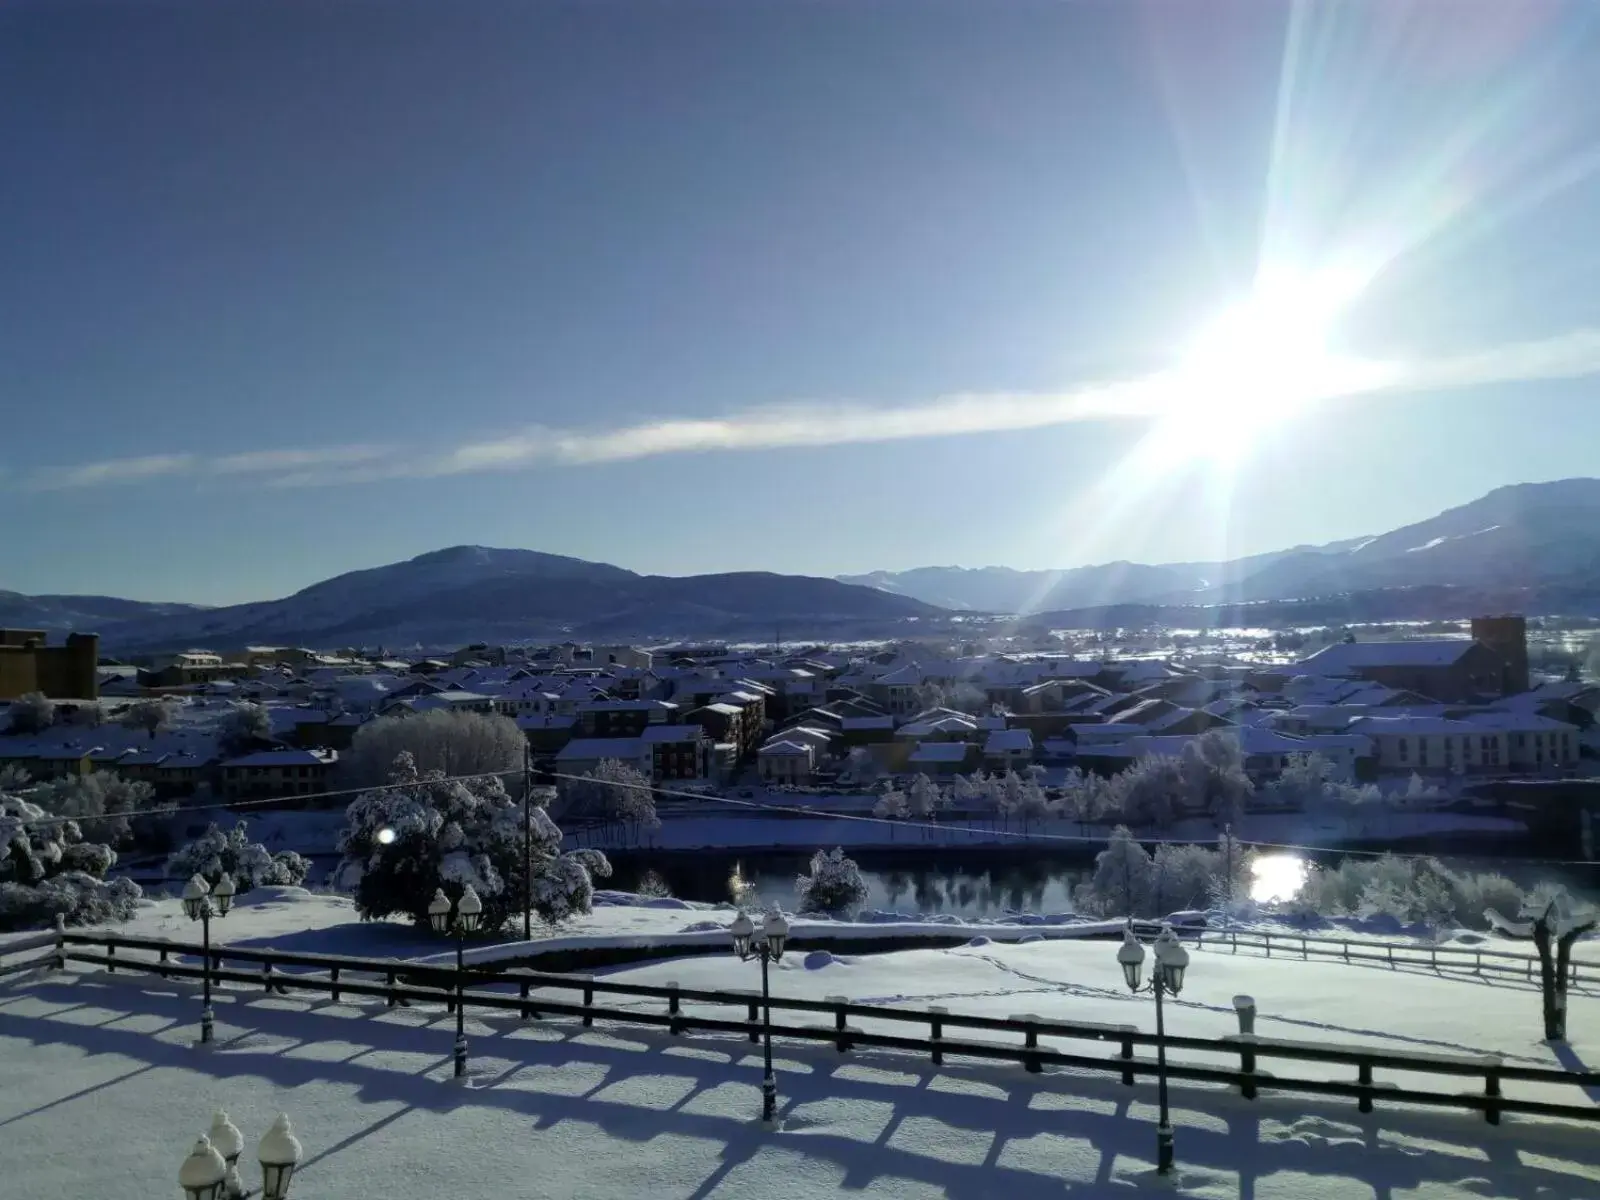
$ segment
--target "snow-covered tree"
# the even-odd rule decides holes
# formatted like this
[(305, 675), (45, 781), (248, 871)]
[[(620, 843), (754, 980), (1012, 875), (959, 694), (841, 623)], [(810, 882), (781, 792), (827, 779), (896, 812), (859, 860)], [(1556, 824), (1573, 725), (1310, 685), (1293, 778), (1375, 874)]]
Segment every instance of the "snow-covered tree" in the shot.
[(1043, 820), (1049, 815), (1050, 809), (1048, 799), (1038, 778), (1031, 773), (1022, 779), (1017, 794), (1013, 813), (1021, 822), (1024, 832), (1028, 830), (1032, 823)]
[(219, 725), (219, 746), (226, 755), (237, 755), (248, 753), (260, 742), (271, 740), (272, 728), (270, 714), (264, 706), (256, 703), (247, 702), (235, 706), (225, 715)]
[(1187, 793), (1188, 786), (1178, 759), (1168, 756), (1154, 755), (1140, 759), (1118, 776), (1117, 791), (1120, 800), (1119, 813), (1129, 824), (1164, 830), (1172, 824), (1180, 802)]
[(184, 881), (198, 873), (214, 886), (223, 873), (231, 875), (240, 893), (260, 886), (299, 886), (311, 869), (309, 861), (294, 851), (283, 851), (273, 854), (263, 845), (249, 841), (247, 824), (240, 820), (231, 832), (223, 832), (216, 823), (210, 824), (204, 833), (168, 858), (166, 875)]
[(88, 838), (116, 845), (151, 837), (175, 808), (174, 801), (158, 798), (150, 784), (126, 779), (112, 772), (97, 771), (83, 776), (73, 775), (35, 785), (28, 793), (30, 799), (52, 814), (77, 820)]
[(925, 774), (919, 773), (914, 778), (907, 794), (906, 804), (910, 819), (926, 822), (933, 819), (941, 806), (940, 788)]
[(878, 772), (878, 767), (869, 750), (864, 746), (855, 746), (849, 752), (846, 759), (845, 774), (849, 780), (858, 785), (866, 784), (873, 780)]
[(23, 694), (11, 702), (8, 711), (10, 732), (16, 734), (34, 734), (49, 728), (54, 724), (56, 717), (55, 703), (38, 690)]
[(1246, 803), (1254, 791), (1254, 785), (1244, 770), (1243, 757), (1237, 737), (1220, 730), (1210, 730), (1185, 745), (1180, 760), (1180, 769), (1187, 785), (1186, 806), (1210, 814), (1219, 828), (1237, 822), (1243, 814)]
[(1393, 801), (1397, 807), (1407, 810), (1425, 810), (1433, 807), (1444, 795), (1443, 791), (1436, 786), (1426, 783), (1418, 773), (1413, 772), (1404, 791), (1394, 794)]
[(439, 709), (408, 716), (389, 716), (365, 723), (357, 730), (349, 750), (341, 757), (341, 770), (358, 786), (377, 784), (385, 780), (392, 765), (401, 752), (410, 754), (419, 772), (438, 771), (449, 777), (521, 771), (526, 750), (526, 739), (513, 719), (501, 715)]
[(160, 732), (168, 728), (171, 723), (171, 715), (169, 703), (163, 698), (152, 697), (136, 700), (125, 709), (120, 720), (124, 727), (145, 731), (152, 740)]
[[(878, 798), (874, 805), (873, 814), (880, 819), (893, 820), (905, 820), (909, 813), (909, 806), (906, 795), (891, 785)], [(893, 825), (890, 829), (891, 841), (893, 838)]]
[(76, 821), (56, 819), (39, 806), (19, 796), (0, 794), (0, 931), (50, 926), (58, 915), (71, 925), (98, 924), (131, 918), (142, 894), (138, 885), (124, 877), (108, 882), (103, 877), (116, 861), (115, 852), (109, 846), (85, 841)]
[(1078, 907), (1087, 913), (1110, 916), (1133, 916), (1145, 911), (1152, 900), (1152, 886), (1155, 869), (1153, 861), (1124, 825), (1118, 825), (1113, 831), (1105, 849), (1097, 855), (1094, 873), (1090, 881), (1079, 887), (1076, 896)]
[(841, 847), (830, 851), (819, 850), (812, 856), (810, 873), (797, 876), (796, 891), (801, 912), (842, 913), (864, 902), (869, 892), (855, 861), (845, 856)]
[(641, 830), (650, 831), (659, 828), (660, 822), (655, 809), (653, 789), (650, 779), (634, 767), (615, 759), (605, 759), (579, 781), (569, 783), (568, 793), (571, 813), (612, 825), (630, 828), (636, 839)]
[(1544, 887), (1529, 895), (1519, 908), (1516, 919), (1509, 919), (1493, 908), (1484, 913), (1492, 926), (1507, 936), (1533, 940), (1539, 955), (1541, 971), (1542, 1012), (1546, 1041), (1565, 1041), (1567, 1036), (1567, 991), (1572, 944), (1600, 924), (1600, 913), (1593, 908), (1577, 906), (1563, 887)]
[(561, 852), (561, 832), (541, 807), (527, 813), (532, 831), (532, 874), (523, 887), (523, 804), (513, 800), (497, 777), (451, 781), (441, 769), (421, 773), (408, 753), (396, 757), (388, 784), (360, 795), (348, 808), (338, 847), (343, 857), (336, 874), (342, 886), (354, 888), (357, 911), (367, 920), (403, 913), (419, 924), (427, 924), (427, 907), (437, 887), (456, 898), (469, 883), (484, 901), (483, 931), (496, 932), (523, 907), (525, 896), (542, 919), (552, 924), (591, 909), (594, 877), (610, 875), (610, 863), (596, 850)]

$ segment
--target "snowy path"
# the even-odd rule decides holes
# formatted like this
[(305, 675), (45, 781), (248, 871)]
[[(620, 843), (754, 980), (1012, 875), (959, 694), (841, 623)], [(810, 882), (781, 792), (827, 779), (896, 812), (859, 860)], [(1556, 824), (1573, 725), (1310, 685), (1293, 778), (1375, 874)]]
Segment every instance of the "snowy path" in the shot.
[(778, 1046), (783, 1130), (770, 1134), (757, 1126), (759, 1058), (745, 1042), (705, 1036), (685, 1038), (565, 1024), (468, 1021), (474, 1051), (472, 1087), (448, 1083), (450, 1023), (438, 1010), (369, 1011), (251, 994), (221, 1000), (217, 1048), (192, 1048), (195, 998), (124, 979), (67, 973), (0, 990), (0, 1195), (172, 1195), (177, 1162), (216, 1105), (226, 1106), (252, 1143), (277, 1108), (290, 1112), (308, 1153), (297, 1194), (322, 1200), (379, 1196), (738, 1197), (742, 1200), (868, 1192), (875, 1197), (1114, 1196), (1149, 1193), (1236, 1200), (1499, 1197), (1591, 1200), (1600, 1193), (1594, 1129), (1511, 1119), (1497, 1130), (1464, 1113), (1382, 1110), (1362, 1117), (1347, 1103), (1266, 1097), (1252, 1103), (1203, 1086), (1174, 1088), (1179, 1173), (1169, 1182), (1152, 1175), (1154, 1086), (1062, 1073), (1030, 1076), (1015, 1068), (950, 1066), (941, 1071), (906, 1056)]

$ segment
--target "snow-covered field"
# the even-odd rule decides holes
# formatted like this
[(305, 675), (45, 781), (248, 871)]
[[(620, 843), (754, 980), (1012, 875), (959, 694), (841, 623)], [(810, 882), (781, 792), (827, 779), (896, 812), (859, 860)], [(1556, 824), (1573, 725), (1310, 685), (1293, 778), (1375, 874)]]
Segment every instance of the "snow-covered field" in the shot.
[[(466, 1088), (449, 1081), (453, 1020), (436, 1008), (387, 1009), (223, 990), (215, 1049), (196, 1049), (196, 989), (139, 977), (67, 971), (0, 987), (0, 1197), (172, 1195), (181, 1158), (220, 1104), (243, 1129), (250, 1149), (279, 1108), (292, 1117), (308, 1155), (295, 1195), (323, 1200), (378, 1196), (804, 1197), (863, 1191), (890, 1197), (1111, 1196), (1148, 1193), (1264, 1200), (1481, 1197), (1600, 1198), (1600, 1139), (1595, 1128), (1507, 1116), (1498, 1128), (1469, 1113), (1385, 1107), (1363, 1116), (1352, 1102), (1270, 1094), (1250, 1102), (1205, 1085), (1173, 1084), (1179, 1170), (1169, 1181), (1154, 1176), (1154, 1082), (1124, 1088), (1115, 1077), (951, 1062), (939, 1071), (919, 1056), (778, 1043), (782, 1128), (759, 1127), (759, 1053), (743, 1040), (699, 1034), (675, 1038), (622, 1025), (468, 1018), (473, 1074)], [(1167, 1013), (1171, 1033), (1206, 1036), (1234, 1031), (1233, 995), (1255, 996), (1262, 1035), (1448, 1053), (1497, 1052), (1518, 1063), (1600, 1065), (1600, 996), (1586, 988), (1572, 995), (1572, 1045), (1556, 1053), (1539, 1041), (1537, 993), (1519, 982), (1195, 950), (1183, 994)], [(788, 954), (773, 974), (774, 993), (996, 1014), (1153, 1025), (1151, 1000), (1125, 994), (1110, 941), (1068, 939), (1003, 944), (972, 927), (977, 944), (873, 956), (821, 951)], [(269, 888), (216, 927), (220, 940), (401, 955), (435, 951), (439, 941), (400, 925), (354, 923), (346, 899)], [(728, 910), (607, 904), (567, 934), (601, 939), (668, 934), (731, 915)], [(612, 972), (618, 979), (724, 988), (757, 987), (758, 969), (727, 954), (651, 963)], [(168, 900), (142, 909), (132, 931), (190, 939), (194, 929)], [(1283, 1075), (1348, 1074), (1349, 1068), (1262, 1060)], [(1566, 1102), (1583, 1102), (1580, 1089), (1561, 1088)], [(1540, 1094), (1512, 1082), (1509, 1096)]]

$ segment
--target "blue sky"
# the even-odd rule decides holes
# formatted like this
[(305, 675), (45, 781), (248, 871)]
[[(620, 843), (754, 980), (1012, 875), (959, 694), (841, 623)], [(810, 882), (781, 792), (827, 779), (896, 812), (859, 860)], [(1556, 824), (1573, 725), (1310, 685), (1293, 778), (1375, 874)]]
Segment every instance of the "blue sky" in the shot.
[[(836, 0), (417, 4), (402, 0), (94, 4), (14, 1), (0, 14), (0, 485), (5, 512), (0, 588), (221, 602), (281, 595), (324, 576), (462, 542), (546, 549), (663, 573), (755, 568), (820, 574), (941, 563), (1054, 567), (1115, 558), (1189, 560), (1377, 532), (1515, 481), (1600, 473), (1600, 76), (1600, 10), (1584, 3), (1337, 4)], [(1276, 271), (1358, 278), (1323, 330), (1331, 353), (1383, 365), (1382, 382), (1272, 413), (1186, 390), (1151, 408), (1140, 383), (1165, 378), (1212, 320)], [(1234, 433), (1229, 454), (1148, 453), (1177, 404)], [(1244, 342), (1270, 357), (1276, 333), (1252, 328)]]

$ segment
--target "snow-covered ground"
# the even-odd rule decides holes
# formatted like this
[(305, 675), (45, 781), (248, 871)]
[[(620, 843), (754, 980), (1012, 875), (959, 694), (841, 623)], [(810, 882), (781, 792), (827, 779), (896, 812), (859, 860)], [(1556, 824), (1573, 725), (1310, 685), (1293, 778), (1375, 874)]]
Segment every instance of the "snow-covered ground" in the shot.
[[(0, 1196), (175, 1194), (176, 1168), (216, 1106), (226, 1107), (247, 1135), (247, 1157), (276, 1110), (292, 1117), (308, 1157), (294, 1194), (324, 1200), (377, 1196), (804, 1197), (863, 1191), (888, 1197), (1109, 1196), (1146, 1193), (1261, 1200), (1489, 1197), (1591, 1200), (1600, 1195), (1600, 1141), (1594, 1128), (1508, 1116), (1498, 1128), (1467, 1112), (1392, 1108), (1361, 1115), (1352, 1102), (1271, 1094), (1249, 1102), (1216, 1087), (1173, 1084), (1179, 1170), (1169, 1181), (1154, 1176), (1154, 1082), (1124, 1088), (1115, 1077), (949, 1062), (942, 1070), (913, 1055), (777, 1044), (782, 1128), (759, 1127), (758, 1049), (739, 1039), (696, 1034), (676, 1038), (602, 1020), (591, 1031), (569, 1022), (468, 1018), (473, 1074), (467, 1088), (449, 1082), (453, 1019), (429, 1006), (395, 1010), (223, 989), (215, 1049), (193, 1047), (198, 1000), (191, 986), (69, 970), (0, 987)], [(1167, 1023), (1171, 1033), (1208, 1036), (1234, 1031), (1233, 995), (1254, 995), (1262, 1035), (1450, 1053), (1500, 1052), (1511, 1062), (1600, 1065), (1600, 997), (1586, 986), (1571, 997), (1572, 1046), (1555, 1053), (1539, 1040), (1537, 993), (1521, 983), (1199, 949)], [(1000, 941), (969, 927), (978, 944), (871, 956), (822, 951), (790, 953), (773, 974), (773, 993), (923, 1007), (1153, 1026), (1151, 1000), (1126, 994), (1108, 940)], [(435, 951), (437, 940), (401, 925), (353, 922), (347, 899), (265, 888), (216, 927), (220, 940), (399, 953)], [(732, 915), (724, 908), (604, 904), (571, 932), (597, 939), (672, 933)], [(732, 989), (757, 986), (757, 967), (725, 955), (650, 963), (613, 972), (619, 979)], [(196, 932), (168, 900), (143, 908), (132, 930), (188, 939)], [(1262, 1060), (1283, 1075), (1350, 1074), (1349, 1068)], [(1012, 925), (1026, 937), (1062, 930)], [(1508, 1096), (1539, 1094), (1511, 1082)]]

